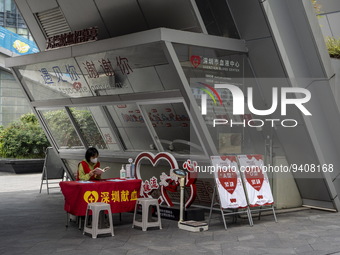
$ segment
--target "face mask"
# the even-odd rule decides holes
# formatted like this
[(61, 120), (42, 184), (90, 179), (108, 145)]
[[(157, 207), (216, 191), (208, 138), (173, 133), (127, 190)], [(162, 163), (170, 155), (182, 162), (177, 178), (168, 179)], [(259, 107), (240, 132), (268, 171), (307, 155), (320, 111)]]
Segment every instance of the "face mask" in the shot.
[(94, 164), (96, 164), (98, 162), (98, 158), (91, 158), (90, 161)]

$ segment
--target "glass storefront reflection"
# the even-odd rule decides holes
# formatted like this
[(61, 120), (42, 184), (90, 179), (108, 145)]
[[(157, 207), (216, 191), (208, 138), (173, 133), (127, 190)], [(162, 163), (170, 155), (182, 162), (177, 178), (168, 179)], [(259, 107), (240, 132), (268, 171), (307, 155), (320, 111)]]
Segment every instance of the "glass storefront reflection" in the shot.
[(121, 105), (115, 105), (107, 106), (109, 112), (118, 130), (118, 131), (126, 150), (136, 151), (145, 150), (155, 150), (156, 148), (143, 118), (141, 114), (140, 110), (136, 104), (123, 104)]
[(227, 121), (242, 122), (244, 118), (248, 118), (246, 114), (244, 116), (232, 114), (233, 109), (232, 107), (233, 99), (230, 91), (226, 89), (219, 89), (215, 88), (214, 84), (232, 84), (244, 91), (244, 55), (224, 50), (220, 50), (177, 44), (175, 44), (175, 49), (186, 77), (191, 88), (191, 91), (196, 100), (197, 107), (202, 108), (202, 99), (205, 95), (206, 111), (202, 116), (206, 124), (217, 150), (221, 154), (242, 153), (242, 143), (245, 139), (246, 131), (242, 125), (231, 126), (229, 125), (213, 126), (213, 119), (222, 119)]
[(168, 104), (157, 104), (143, 105), (142, 108), (146, 113), (161, 143), (164, 150), (180, 154), (203, 154), (203, 149), (198, 140), (197, 136), (195, 132), (191, 127), (190, 117), (183, 104), (184, 103), (170, 103)]
[(160, 91), (169, 89), (173, 89), (166, 86), (168, 83), (164, 82), (162, 67), (166, 66), (168, 70), (171, 69), (163, 51), (161, 42), (147, 44), (94, 54), (80, 57), (75, 57), (92, 91), (97, 95), (105, 95), (122, 94), (142, 92), (153, 91)]
[(75, 107), (70, 109), (71, 113), (76, 121), (78, 127), (88, 146), (92, 146), (98, 149), (106, 149), (119, 150), (119, 149), (113, 136), (105, 121), (102, 113), (99, 107)]
[(74, 98), (93, 96), (123, 94), (143, 92), (160, 91), (178, 89), (180, 84), (176, 78), (176, 74), (174, 69), (169, 63), (163, 51), (163, 42), (158, 42), (142, 45), (109, 51), (72, 58), (17, 67), (17, 70), (21, 80), (26, 86), (32, 97), (32, 101), (41, 101), (51, 99)]
[(93, 95), (82, 74), (76, 62), (73, 58), (67, 59), (24, 66), (18, 67), (18, 70), (22, 81), (27, 87), (34, 100), (46, 100), (50, 99), (73, 98), (91, 96)]
[[(216, 149), (220, 154), (241, 153), (244, 146), (244, 141), (249, 141), (245, 128), (241, 126), (232, 127), (228, 125), (213, 127), (212, 119), (221, 118), (236, 121), (241, 121), (248, 116), (232, 116), (232, 96), (227, 90), (215, 89), (213, 84), (233, 84), (244, 90), (245, 55), (230, 51), (173, 43), (174, 48), (195, 99), (191, 102), (185, 102), (185, 94), (189, 91), (181, 89), (183, 85), (175, 68), (168, 60), (164, 51), (164, 42), (161, 41), (118, 49), (105, 51), (67, 59), (22, 66), (17, 69), (20, 78), (26, 86), (33, 102), (40, 101), (41, 112), (52, 136), (60, 148), (79, 148), (94, 146), (102, 150), (126, 152), (133, 151), (154, 150), (163, 150), (183, 155), (203, 155), (209, 150), (202, 145), (203, 135), (209, 136), (213, 139)], [(96, 101), (95, 105), (89, 104), (88, 99), (72, 100), (68, 107), (70, 111), (64, 109), (52, 110), (48, 103), (49, 99), (77, 98), (109, 95), (118, 95), (118, 97), (101, 97), (105, 100), (112, 99), (118, 101)], [(203, 130), (199, 127), (200, 123), (192, 123), (190, 116), (196, 119), (197, 109), (201, 107), (202, 94), (207, 96), (207, 114), (201, 115), (208, 129)], [(183, 94), (183, 98), (170, 99), (163, 103), (164, 97), (157, 93), (171, 90), (176, 90)], [(146, 103), (142, 95), (140, 100), (133, 103), (133, 95), (138, 93), (153, 94), (156, 96)], [(183, 102), (195, 108), (195, 112), (188, 112)], [(58, 121), (65, 122), (57, 126)]]
[(79, 138), (75, 130), (65, 109), (58, 108), (60, 109), (46, 110), (40, 110), (40, 112), (43, 116), (48, 128), (52, 135), (54, 140), (57, 144), (60, 150), (62, 149), (84, 148), (84, 147)]

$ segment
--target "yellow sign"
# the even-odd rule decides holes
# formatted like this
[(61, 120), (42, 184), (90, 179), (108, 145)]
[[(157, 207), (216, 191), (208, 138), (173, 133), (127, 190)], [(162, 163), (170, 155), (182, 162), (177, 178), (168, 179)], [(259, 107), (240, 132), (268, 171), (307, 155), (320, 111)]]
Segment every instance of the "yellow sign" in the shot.
[(17, 41), (14, 41), (13, 46), (17, 51), (21, 53), (25, 53), (28, 52), (29, 48), (30, 50), (30, 46), (27, 44), (19, 40), (15, 40)]

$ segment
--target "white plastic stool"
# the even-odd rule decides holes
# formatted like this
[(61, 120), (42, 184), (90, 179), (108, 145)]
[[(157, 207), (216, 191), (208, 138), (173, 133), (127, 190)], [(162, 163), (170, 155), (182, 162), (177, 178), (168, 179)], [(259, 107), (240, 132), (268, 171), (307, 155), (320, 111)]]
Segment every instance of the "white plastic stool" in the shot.
[[(95, 202), (97, 203), (88, 203), (85, 220), (83, 234), (88, 233), (92, 234), (92, 238), (96, 238), (98, 234), (104, 234), (111, 233), (112, 236), (114, 236), (113, 228), (113, 224), (111, 210), (110, 205), (105, 203), (99, 202)], [(99, 220), (99, 216), (101, 211), (104, 211), (107, 210), (110, 224), (110, 226), (106, 228), (100, 229), (98, 228)], [(92, 226), (91, 228), (87, 227), (87, 222), (89, 210), (92, 210)]]
[[(158, 201), (157, 199), (149, 198), (138, 198), (135, 207), (132, 229), (134, 226), (138, 226), (142, 228), (143, 231), (146, 231), (148, 227), (158, 227), (158, 225), (161, 230), (162, 228), (161, 224), (160, 211)], [(148, 220), (149, 210), (149, 206), (152, 206), (150, 205), (155, 205), (157, 209), (158, 220), (155, 222), (149, 222)], [(136, 221), (136, 216), (137, 206), (140, 204), (142, 207), (142, 221)]]

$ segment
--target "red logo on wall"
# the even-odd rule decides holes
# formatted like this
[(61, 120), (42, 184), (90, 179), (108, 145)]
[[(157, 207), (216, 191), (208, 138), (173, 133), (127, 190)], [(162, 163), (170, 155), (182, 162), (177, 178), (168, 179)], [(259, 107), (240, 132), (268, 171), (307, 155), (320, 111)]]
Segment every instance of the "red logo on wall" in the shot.
[(190, 60), (191, 62), (195, 69), (196, 68), (201, 64), (201, 57), (196, 55), (192, 55), (194, 56), (191, 56)]
[(78, 91), (80, 88), (81, 90), (82, 84), (79, 82), (74, 82), (73, 84), (73, 88)]

